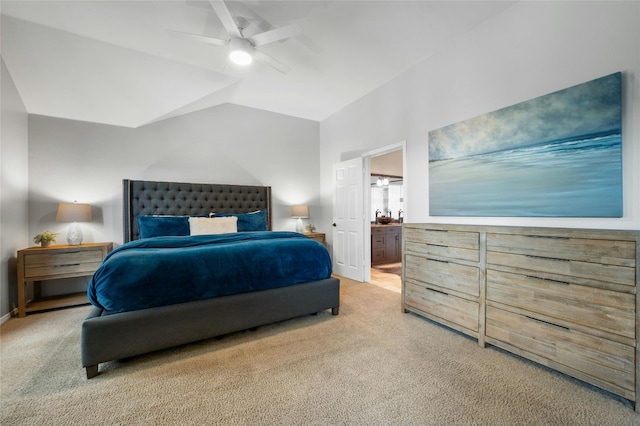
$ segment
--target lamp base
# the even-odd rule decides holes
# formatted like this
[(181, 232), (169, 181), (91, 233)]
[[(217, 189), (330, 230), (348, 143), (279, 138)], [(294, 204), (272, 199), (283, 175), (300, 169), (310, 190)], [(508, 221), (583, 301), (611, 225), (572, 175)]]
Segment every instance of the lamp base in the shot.
[(76, 222), (73, 222), (69, 229), (67, 236), (67, 241), (69, 245), (79, 245), (81, 244), (83, 240), (83, 236), (80, 228)]
[(302, 233), (304, 230), (304, 226), (301, 218), (298, 218), (296, 225), (296, 232)]

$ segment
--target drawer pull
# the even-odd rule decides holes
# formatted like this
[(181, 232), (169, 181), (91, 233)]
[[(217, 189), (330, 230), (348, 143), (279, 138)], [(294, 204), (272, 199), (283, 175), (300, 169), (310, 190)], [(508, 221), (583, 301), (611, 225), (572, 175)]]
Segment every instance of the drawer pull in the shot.
[(570, 262), (570, 260), (566, 259), (554, 258), (541, 256), (531, 255), (524, 255), (528, 258), (540, 259), (549, 260), (566, 262)]
[(53, 265), (54, 268), (61, 268), (73, 266), (78, 266), (81, 264), (79, 263), (72, 263), (74, 264), (69, 264)]
[(443, 291), (430, 288), (429, 289), (429, 290), (440, 294), (448, 296), (449, 294)]
[(428, 247), (448, 247), (445, 245), (441, 245), (430, 243), (425, 243), (425, 246)]
[(543, 324), (550, 325), (567, 331), (571, 330), (567, 327), (559, 325), (546, 321), (535, 318), (528, 316), (526, 316), (526, 318)]
[(448, 261), (436, 259), (430, 258), (427, 257), (426, 259), (430, 261), (442, 263), (448, 264), (449, 263)]
[(526, 277), (532, 279), (543, 281), (546, 281), (558, 284), (566, 285), (570, 285), (570, 283), (566, 281), (556, 280), (553, 279), (540, 277), (527, 275)]
[(570, 238), (571, 237), (553, 236), (534, 235), (525, 235), (526, 237), (531, 238), (543, 238), (550, 239), (565, 240), (569, 240)]

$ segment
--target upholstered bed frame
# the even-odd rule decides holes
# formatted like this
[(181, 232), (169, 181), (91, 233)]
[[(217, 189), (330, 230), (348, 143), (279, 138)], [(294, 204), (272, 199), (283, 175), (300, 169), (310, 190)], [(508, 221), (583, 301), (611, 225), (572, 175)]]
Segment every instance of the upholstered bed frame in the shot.
[[(101, 309), (94, 307), (81, 326), (81, 359), (88, 378), (97, 376), (99, 363), (127, 358), (137, 355), (264, 325), (330, 309), (333, 315), (337, 315), (339, 308), (339, 280), (332, 277), (327, 279), (285, 287), (122, 313), (105, 315)], [(123, 195), (124, 242), (139, 238), (137, 216), (154, 214), (171, 215), (207, 215), (211, 212), (228, 213), (246, 213), (267, 208), (268, 227), (271, 231), (271, 187), (182, 183), (123, 180)]]

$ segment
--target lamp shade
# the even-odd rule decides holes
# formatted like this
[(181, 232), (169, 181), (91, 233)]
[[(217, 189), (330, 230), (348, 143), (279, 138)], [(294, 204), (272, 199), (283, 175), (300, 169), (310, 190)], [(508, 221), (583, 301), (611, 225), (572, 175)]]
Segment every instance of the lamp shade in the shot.
[(59, 203), (56, 218), (56, 222), (87, 222), (91, 221), (91, 207), (89, 204), (69, 203)]
[(308, 218), (309, 216), (309, 210), (307, 205), (293, 205), (292, 208), (292, 212), (291, 214), (292, 218)]

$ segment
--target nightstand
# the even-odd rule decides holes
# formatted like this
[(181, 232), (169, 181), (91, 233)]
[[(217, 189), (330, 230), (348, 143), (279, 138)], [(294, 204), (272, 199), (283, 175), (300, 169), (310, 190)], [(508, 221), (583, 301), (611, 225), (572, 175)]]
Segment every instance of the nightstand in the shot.
[[(90, 243), (73, 246), (65, 245), (57, 245), (46, 247), (32, 247), (18, 251), (18, 316), (23, 317), (29, 312), (80, 305), (88, 303), (86, 292), (70, 294), (46, 298), (40, 298), (40, 281), (77, 277), (92, 276), (99, 266), (104, 258), (113, 248), (113, 242)], [(26, 288), (28, 282), (34, 282), (34, 300), (28, 304), (26, 300)]]
[(312, 232), (304, 232), (303, 234), (308, 237), (323, 244), (324, 246), (326, 243), (325, 239), (325, 235), (324, 233)]

